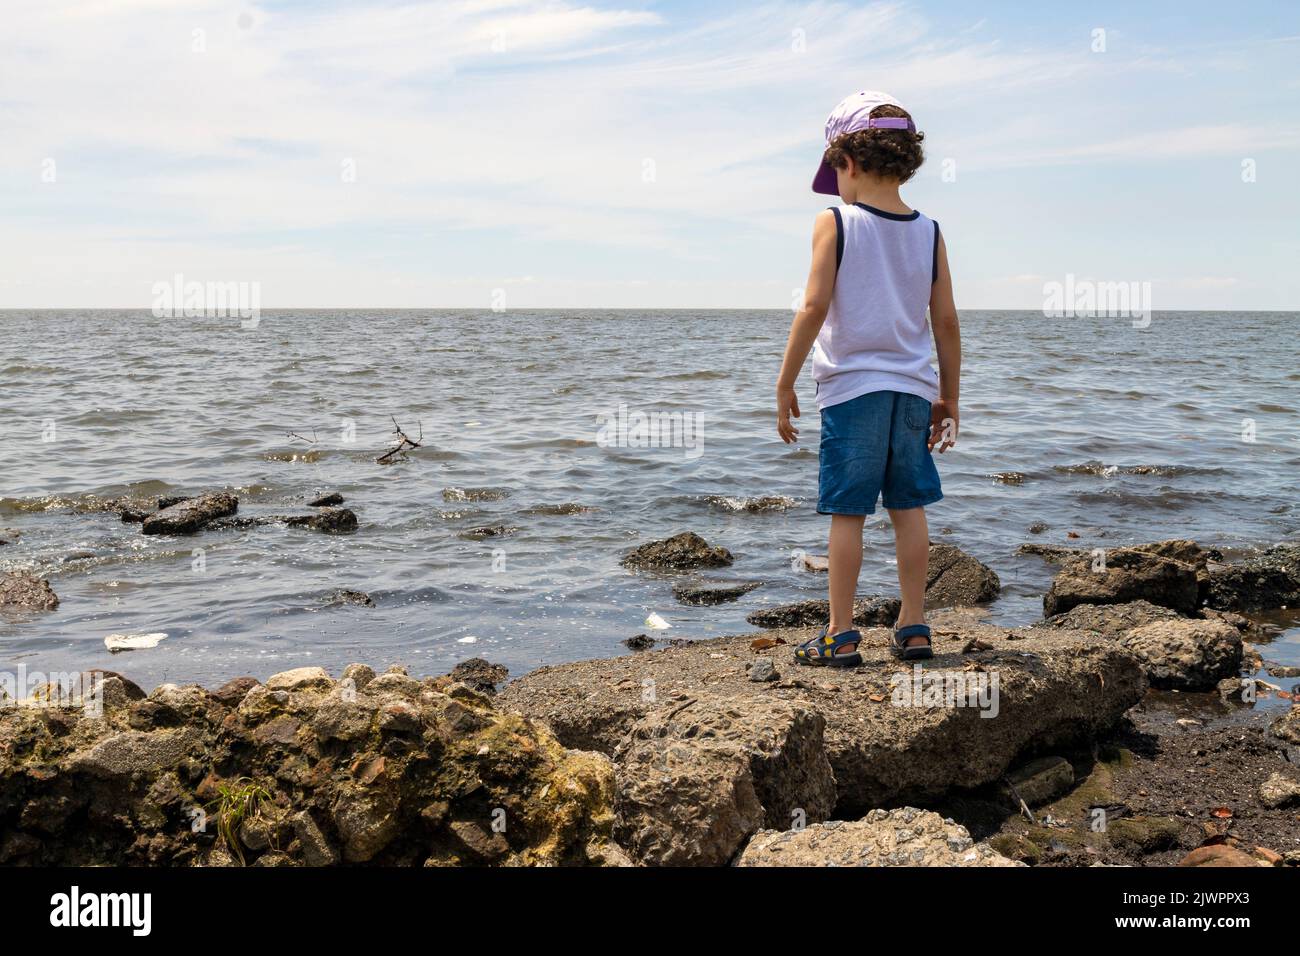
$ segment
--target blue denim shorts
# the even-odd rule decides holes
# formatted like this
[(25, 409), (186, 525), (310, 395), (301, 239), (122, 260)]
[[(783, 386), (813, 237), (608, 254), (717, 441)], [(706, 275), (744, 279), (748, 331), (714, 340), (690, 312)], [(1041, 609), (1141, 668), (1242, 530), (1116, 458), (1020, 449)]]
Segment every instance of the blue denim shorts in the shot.
[(873, 515), (878, 497), (883, 497), (884, 508), (900, 510), (926, 506), (942, 499), (940, 479), (927, 443), (932, 405), (920, 396), (892, 391), (875, 391), (821, 410), (821, 422), (818, 514)]

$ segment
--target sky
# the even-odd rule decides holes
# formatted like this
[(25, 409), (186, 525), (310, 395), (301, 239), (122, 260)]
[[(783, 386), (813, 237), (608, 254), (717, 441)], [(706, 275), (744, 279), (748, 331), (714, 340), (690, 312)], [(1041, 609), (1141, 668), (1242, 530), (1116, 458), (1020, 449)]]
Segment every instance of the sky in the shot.
[(1300, 6), (1292, 2), (1020, 4), (989, 2), (770, 3), (526, 0), (262, 0), (48, 0), (6, 4), (0, 56), (0, 308), (149, 308), (159, 281), (240, 282), (257, 288), (261, 307), (789, 308), (807, 275), (813, 217), (833, 200), (810, 193), (828, 112), (844, 95), (867, 88), (888, 91), (909, 109), (926, 135), (927, 162), (903, 197), (943, 226), (959, 309), (1042, 308), (1048, 282), (1149, 282), (1154, 309), (1300, 309)]

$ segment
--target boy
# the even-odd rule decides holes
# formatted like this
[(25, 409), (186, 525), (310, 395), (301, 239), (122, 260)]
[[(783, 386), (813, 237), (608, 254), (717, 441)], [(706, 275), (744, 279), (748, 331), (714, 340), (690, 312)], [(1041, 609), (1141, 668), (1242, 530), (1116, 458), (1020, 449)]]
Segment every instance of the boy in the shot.
[[(830, 620), (826, 629), (794, 652), (798, 663), (839, 666), (860, 665), (860, 633), (853, 628), (853, 607), (862, 557), (864, 521), (881, 495), (895, 532), (901, 607), (890, 649), (904, 660), (932, 657), (931, 635), (923, 617), (929, 541), (924, 507), (943, 498), (931, 451), (952, 448), (957, 434), (961, 339), (944, 243), (937, 224), (904, 204), (898, 190), (923, 163), (923, 135), (895, 99), (878, 92), (861, 92), (844, 99), (827, 119), (825, 157), (812, 185), (815, 193), (838, 194), (844, 204), (819, 213), (814, 226), (812, 263), (803, 306), (793, 321), (777, 386), (778, 433), (787, 444), (798, 440), (790, 417), (801, 417), (793, 385), (811, 348), (821, 419), (818, 513), (830, 514), (829, 571)], [(931, 366), (927, 306), (938, 358), (938, 376)]]

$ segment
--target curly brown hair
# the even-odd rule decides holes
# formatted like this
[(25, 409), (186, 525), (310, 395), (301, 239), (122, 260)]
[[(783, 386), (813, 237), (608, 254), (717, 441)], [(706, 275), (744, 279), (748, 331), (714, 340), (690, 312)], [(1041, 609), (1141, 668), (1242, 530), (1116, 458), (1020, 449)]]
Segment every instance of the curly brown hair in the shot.
[[(911, 179), (924, 161), (923, 143), (925, 135), (919, 131), (888, 129), (864, 129), (842, 135), (833, 141), (824, 153), (824, 162), (836, 168), (844, 168), (847, 157), (852, 157), (857, 166), (864, 171), (904, 183)], [(900, 107), (884, 104), (872, 110), (870, 117), (894, 117), (911, 119), (910, 115)]]

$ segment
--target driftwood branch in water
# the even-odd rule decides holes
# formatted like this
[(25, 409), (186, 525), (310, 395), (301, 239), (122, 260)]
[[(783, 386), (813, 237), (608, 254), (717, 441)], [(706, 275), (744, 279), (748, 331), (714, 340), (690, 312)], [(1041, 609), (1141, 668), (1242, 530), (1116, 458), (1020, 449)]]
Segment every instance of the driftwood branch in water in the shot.
[(376, 459), (377, 463), (390, 463), (394, 461), (407, 460), (406, 450), (422, 447), (422, 422), (417, 422), (419, 439), (413, 439), (408, 436), (393, 416), (394, 432), (396, 439), (396, 443), (394, 447)]

